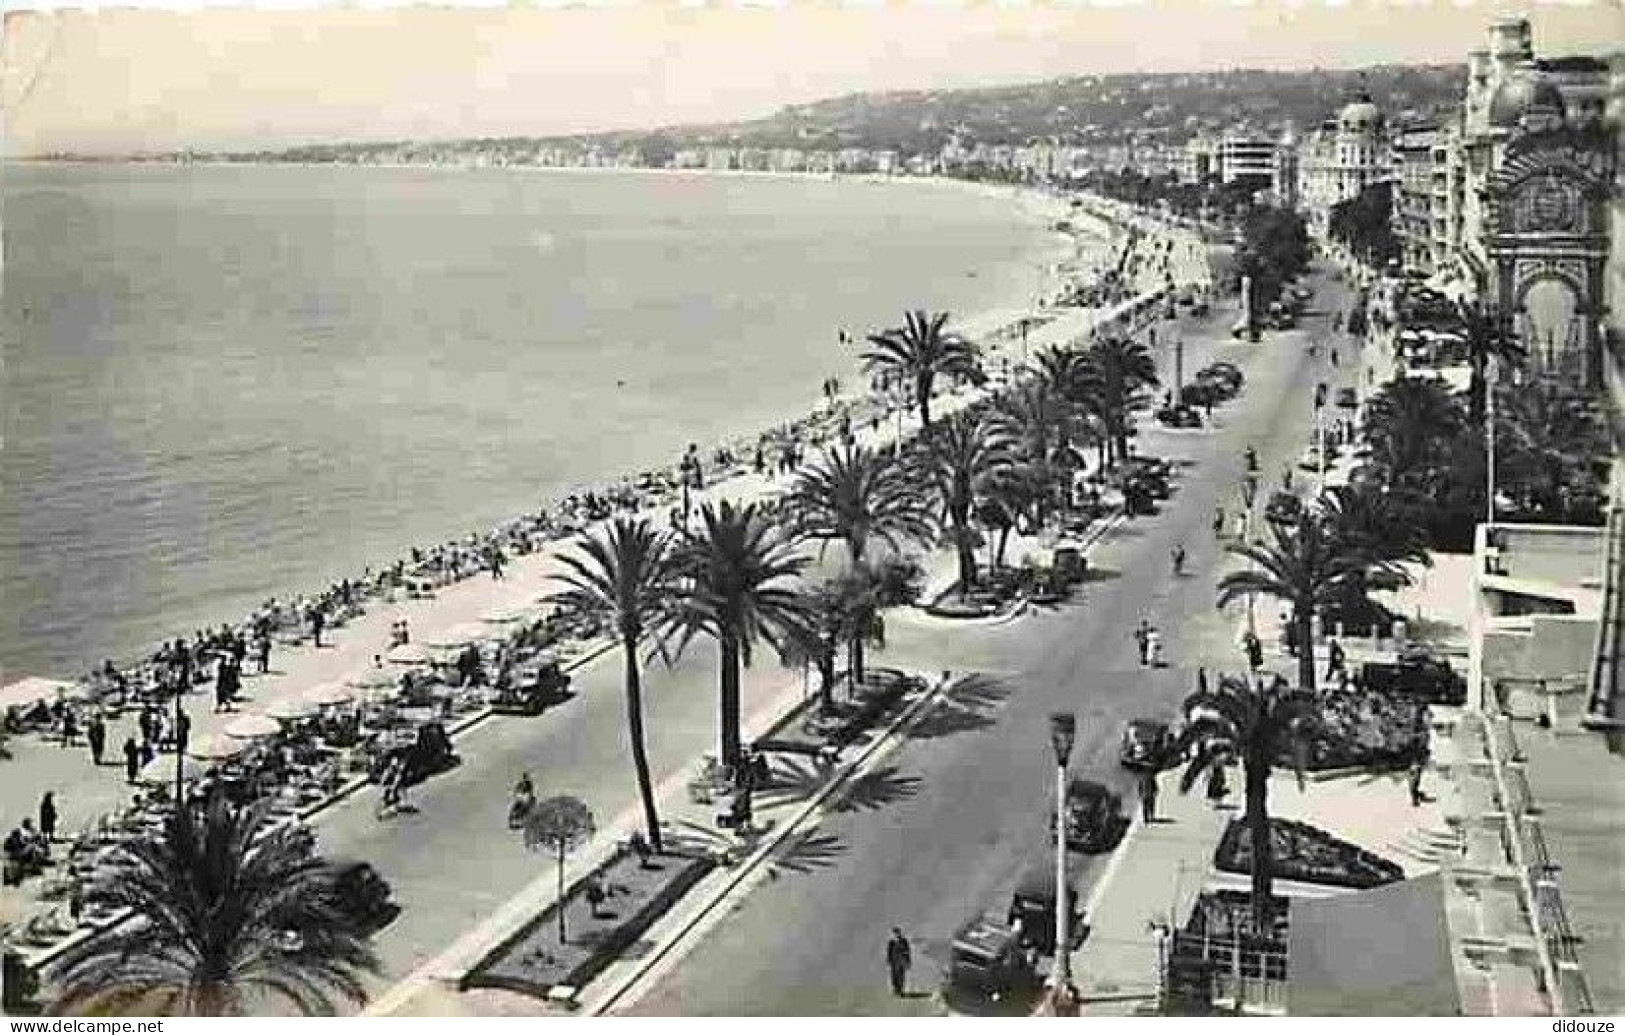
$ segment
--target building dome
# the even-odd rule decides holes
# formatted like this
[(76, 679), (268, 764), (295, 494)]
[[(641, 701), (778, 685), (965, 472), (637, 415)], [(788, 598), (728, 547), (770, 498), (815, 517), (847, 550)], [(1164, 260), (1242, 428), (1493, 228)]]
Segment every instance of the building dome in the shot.
[(1363, 93), (1343, 107), (1338, 117), (1338, 127), (1344, 131), (1362, 133), (1376, 130), (1381, 127), (1382, 117), (1380, 110), (1372, 101), (1368, 94)]
[(1561, 92), (1546, 76), (1532, 68), (1523, 68), (1513, 73), (1496, 91), (1490, 103), (1488, 115), (1489, 125), (1500, 128), (1513, 128), (1519, 126), (1532, 117), (1537, 120), (1552, 119), (1560, 123), (1566, 115), (1565, 104)]

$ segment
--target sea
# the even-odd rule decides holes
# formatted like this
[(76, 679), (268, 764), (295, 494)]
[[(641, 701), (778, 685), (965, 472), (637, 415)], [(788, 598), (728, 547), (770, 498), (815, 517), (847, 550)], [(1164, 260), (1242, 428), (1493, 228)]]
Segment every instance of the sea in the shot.
[(688, 442), (714, 443), (774, 426), (813, 410), (826, 376), (858, 384), (857, 344), (866, 332), (899, 323), (906, 308), (946, 309), (961, 317), (1031, 301), (1049, 266), (1074, 248), (1051, 229), (1057, 213), (1016, 190), (934, 181), (596, 171), (299, 166), (10, 163), (0, 170), (4, 241), (0, 389), (0, 685), (26, 675), (75, 676), (105, 657), (126, 661), (199, 626), (237, 620), (270, 596), (307, 591), (434, 543), (535, 510), (564, 494), (677, 460)]

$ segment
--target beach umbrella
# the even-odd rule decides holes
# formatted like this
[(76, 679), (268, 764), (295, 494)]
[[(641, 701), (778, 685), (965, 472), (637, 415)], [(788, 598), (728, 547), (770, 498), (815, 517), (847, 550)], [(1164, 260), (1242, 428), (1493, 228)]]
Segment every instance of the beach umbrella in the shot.
[(355, 697), (353, 690), (340, 684), (323, 684), (308, 690), (301, 699), (316, 706), (323, 707), (340, 705), (353, 701)]
[(534, 613), (533, 609), (520, 606), (514, 606), (494, 609), (481, 615), (481, 620), (488, 623), (499, 625), (527, 621)]
[[(192, 742), (188, 748), (188, 755), (196, 759), (207, 761), (218, 761), (233, 758), (241, 754), (248, 747), (244, 741), (230, 737), (220, 736), (207, 736)], [(173, 778), (174, 766), (171, 758), (169, 769), (170, 778)]]
[(398, 675), (390, 670), (381, 668), (372, 668), (348, 680), (346, 685), (364, 690), (374, 690), (394, 688), (398, 685)]
[(494, 634), (488, 626), (478, 623), (464, 623), (443, 632), (426, 636), (425, 641), (430, 647), (453, 648), (490, 639)]
[[(176, 762), (173, 756), (158, 756), (148, 763), (138, 772), (137, 779), (144, 783), (172, 787), (175, 780)], [(206, 774), (212, 766), (212, 762), (189, 757), (182, 760), (182, 778), (186, 781), (194, 781)]]
[(274, 719), (265, 714), (247, 713), (234, 719), (224, 727), (225, 735), (232, 738), (250, 740), (273, 736), (281, 731), (281, 725)]
[[(275, 701), (265, 709), (265, 714), (275, 719), (284, 720), (295, 720), (308, 717), (313, 714), (319, 709), (314, 704), (297, 698)], [(229, 725), (226, 732), (230, 732)]]
[(387, 661), (398, 664), (413, 665), (420, 665), (425, 664), (433, 660), (433, 655), (426, 647), (419, 643), (408, 643), (398, 645), (390, 649), (384, 656)]

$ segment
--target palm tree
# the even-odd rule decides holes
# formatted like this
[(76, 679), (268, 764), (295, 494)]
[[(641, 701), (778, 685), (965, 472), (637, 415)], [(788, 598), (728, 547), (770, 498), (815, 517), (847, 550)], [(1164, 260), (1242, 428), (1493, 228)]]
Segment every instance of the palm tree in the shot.
[(1220, 677), (1216, 690), (1202, 686), (1184, 702), (1185, 723), (1175, 749), (1175, 757), (1190, 756), (1180, 780), (1181, 793), (1189, 792), (1202, 775), (1235, 759), (1243, 766), (1245, 814), (1252, 850), (1252, 903), (1255, 930), (1264, 936), (1271, 930), (1273, 849), (1268, 811), (1268, 781), (1275, 767), (1287, 759), (1301, 780), (1309, 742), (1319, 717), (1312, 694), (1289, 690), (1280, 676), (1268, 687), (1251, 685), (1246, 679), (1227, 675)]
[(1547, 520), (1567, 520), (1581, 497), (1597, 498), (1601, 490), (1596, 459), (1610, 454), (1607, 428), (1591, 399), (1552, 384), (1536, 384), (1497, 393), (1497, 484), (1521, 510)]
[(1373, 586), (1372, 574), (1385, 576), (1389, 588), (1412, 583), (1401, 564), (1431, 565), (1430, 542), (1425, 520), (1426, 502), (1413, 493), (1365, 481), (1330, 488), (1318, 502), (1327, 533), (1352, 555), (1369, 560), (1370, 567), (1356, 564), (1342, 585), (1340, 613), (1349, 617), (1370, 609), (1368, 592)]
[(795, 551), (794, 540), (753, 503), (740, 505), (725, 501), (717, 505), (707, 504), (701, 510), (701, 531), (688, 535), (677, 549), (675, 563), (680, 581), (673, 628), (679, 652), (695, 634), (703, 633), (717, 640), (720, 654), (720, 732), (722, 764), (733, 769), (740, 762), (740, 666), (750, 664), (755, 641), (764, 639), (782, 655), (791, 650), (793, 638), (805, 641), (805, 629), (811, 624), (810, 605), (796, 584), (809, 559)]
[(1105, 427), (1108, 440), (1108, 459), (1115, 462), (1127, 456), (1127, 441), (1132, 414), (1147, 407), (1151, 401), (1147, 389), (1159, 386), (1153, 359), (1144, 345), (1131, 339), (1113, 336), (1105, 338), (1090, 347), (1086, 355), (1088, 365), (1090, 389)]
[(1315, 689), (1315, 667), (1313, 647), (1313, 618), (1318, 609), (1336, 599), (1348, 581), (1364, 567), (1390, 567), (1363, 555), (1329, 532), (1324, 516), (1310, 509), (1294, 525), (1268, 524), (1272, 541), (1261, 545), (1228, 543), (1225, 550), (1251, 562), (1249, 570), (1228, 573), (1218, 582), (1217, 601), (1220, 608), (1241, 597), (1257, 594), (1279, 599), (1292, 607), (1299, 668), (1299, 688), (1308, 692)]
[(335, 890), (336, 870), (314, 854), (307, 829), (275, 825), (266, 802), (234, 813), (217, 793), (200, 812), (184, 808), (168, 821), (162, 838), (132, 840), (113, 849), (127, 869), (107, 890), (107, 905), (134, 911), (134, 922), (98, 931), (70, 949), (54, 968), (60, 1009), (73, 1012), (211, 1016), (243, 1015), (255, 1005), (249, 997), (280, 997), (305, 1014), (334, 1014), (336, 997), (358, 1004), (366, 999), (361, 975), (378, 972), (378, 964), (355, 918), (343, 909)]
[(962, 412), (939, 423), (932, 431), (919, 458), (927, 482), (936, 488), (945, 521), (950, 527), (958, 562), (961, 591), (973, 588), (977, 577), (974, 549), (977, 536), (973, 521), (977, 503), (984, 498), (992, 482), (1012, 463), (1008, 441), (993, 422), (981, 414)]
[(632, 519), (618, 516), (603, 534), (588, 538), (581, 544), (580, 555), (566, 554), (561, 559), (568, 570), (556, 578), (568, 588), (552, 596), (556, 603), (605, 619), (617, 632), (623, 651), (625, 699), (630, 746), (649, 844), (657, 854), (663, 848), (645, 740), (640, 666), (637, 653), (646, 636), (660, 634), (671, 617), (672, 603), (678, 591), (670, 536), (655, 532), (646, 518)]
[(1383, 386), (1366, 406), (1365, 431), (1376, 460), (1392, 484), (1428, 493), (1437, 489), (1437, 473), (1450, 465), (1448, 446), (1463, 423), (1462, 408), (1440, 380), (1407, 377), (1395, 379)]
[(1468, 388), (1468, 420), (1473, 428), (1484, 427), (1487, 392), (1487, 368), (1492, 360), (1504, 368), (1521, 365), (1526, 357), (1526, 351), (1514, 335), (1507, 333), (1496, 318), (1489, 314), (1481, 303), (1457, 304), (1468, 342), (1471, 376)]
[(923, 429), (930, 426), (930, 399), (935, 381), (938, 375), (975, 377), (980, 373), (979, 350), (975, 344), (943, 330), (950, 315), (946, 312), (928, 313), (922, 309), (905, 313), (905, 325), (867, 337), (873, 347), (861, 355), (866, 372), (884, 374), (889, 373), (913, 385)]
[(933, 514), (906, 466), (863, 446), (827, 451), (821, 461), (801, 471), (782, 502), (795, 533), (823, 540), (838, 539), (845, 544), (851, 565), (863, 564), (871, 538), (879, 539), (896, 550), (906, 541), (924, 542), (934, 534)]

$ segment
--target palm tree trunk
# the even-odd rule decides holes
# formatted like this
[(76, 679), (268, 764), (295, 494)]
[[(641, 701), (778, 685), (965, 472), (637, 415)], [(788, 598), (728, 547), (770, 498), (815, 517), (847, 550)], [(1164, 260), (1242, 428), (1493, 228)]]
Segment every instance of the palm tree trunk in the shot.
[(836, 645), (832, 642), (821, 644), (817, 664), (819, 675), (819, 688), (818, 693), (821, 712), (830, 713), (834, 708), (835, 658)]
[(732, 630), (725, 630), (720, 639), (720, 743), (721, 764), (731, 770), (736, 768), (741, 758), (740, 733), (740, 650), (736, 635)]
[(653, 790), (649, 762), (646, 748), (641, 697), (641, 675), (636, 656), (637, 637), (629, 636), (623, 640), (626, 700), (629, 741), (648, 840), (651, 848), (657, 854), (662, 852), (661, 830)]
[(1294, 609), (1294, 619), (1297, 631), (1298, 651), (1299, 686), (1306, 691), (1313, 692), (1316, 688), (1314, 645), (1313, 641), (1314, 621), (1314, 610), (1312, 606), (1299, 606)]
[(865, 655), (864, 641), (866, 632), (860, 631), (849, 641), (849, 683), (854, 689), (862, 683), (864, 677)]
[(976, 566), (974, 554), (970, 544), (970, 529), (967, 523), (957, 522), (954, 529), (961, 593), (974, 587), (976, 576)]
[(564, 882), (564, 873), (565, 853), (564, 846), (561, 841), (557, 849), (557, 863), (556, 867), (557, 881), (557, 913), (558, 935), (560, 944), (567, 944), (565, 887)]
[(1246, 820), (1250, 836), (1252, 855), (1251, 885), (1254, 925), (1259, 935), (1264, 936), (1271, 930), (1273, 871), (1273, 848), (1267, 802), (1269, 763), (1263, 760), (1248, 760), (1244, 765)]
[(994, 568), (1002, 568), (1004, 564), (1004, 559), (1009, 538), (1014, 526), (1010, 525), (1001, 530), (998, 540), (997, 548), (994, 563)]
[(922, 432), (929, 428), (931, 422), (930, 409), (930, 401), (933, 378), (929, 375), (922, 375), (916, 379), (916, 390), (918, 397), (918, 408), (920, 415)]

